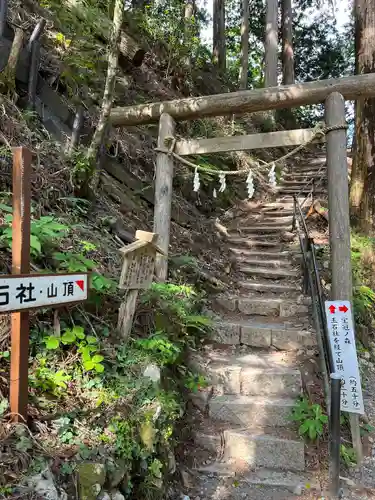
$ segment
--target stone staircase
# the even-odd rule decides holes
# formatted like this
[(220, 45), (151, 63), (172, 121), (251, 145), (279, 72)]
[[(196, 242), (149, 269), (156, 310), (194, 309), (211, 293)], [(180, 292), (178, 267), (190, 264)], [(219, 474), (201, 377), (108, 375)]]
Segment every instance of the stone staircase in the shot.
[[(304, 354), (315, 349), (316, 337), (310, 323), (309, 298), (302, 294), (301, 254), (297, 240), (292, 234), (293, 204), (292, 193), (306, 196), (311, 188), (309, 181), (317, 175), (324, 177), (325, 159), (315, 155), (286, 173), (283, 178), (274, 201), (257, 206), (246, 215), (233, 221), (228, 229), (228, 242), (233, 263), (244, 277), (233, 294), (216, 298), (211, 306), (216, 318), (213, 342), (194, 358), (195, 367), (204, 373), (210, 386), (193, 397), (201, 411), (199, 427), (195, 434), (195, 445), (206, 452), (208, 460), (196, 464), (200, 499), (247, 499), (256, 500), (300, 498), (311, 481), (305, 471), (305, 446), (289, 417), (296, 400), (302, 391), (300, 364)], [(319, 188), (324, 195), (324, 182)]]

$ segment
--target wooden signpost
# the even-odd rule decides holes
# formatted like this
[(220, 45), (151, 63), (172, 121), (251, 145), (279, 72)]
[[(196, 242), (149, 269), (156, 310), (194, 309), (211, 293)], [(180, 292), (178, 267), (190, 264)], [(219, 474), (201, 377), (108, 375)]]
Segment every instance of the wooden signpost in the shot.
[(88, 274), (54, 274), (30, 275), (30, 232), (31, 222), (30, 218), (31, 206), (31, 152), (26, 148), (20, 147), (13, 150), (13, 208), (12, 231), (12, 276), (0, 276), (0, 313), (12, 312), (11, 317), (11, 356), (10, 379), (10, 410), (14, 421), (26, 421), (27, 416), (28, 388), (29, 315), (29, 309), (79, 302), (87, 300), (88, 292)]
[(155, 264), (157, 254), (165, 255), (165, 252), (157, 245), (158, 235), (154, 233), (142, 231), (136, 231), (136, 241), (124, 247), (120, 250), (124, 257), (123, 267), (121, 274), (119, 288), (127, 291), (124, 301), (120, 307), (118, 322), (118, 328), (121, 334), (124, 339), (128, 338), (131, 331), (136, 305), (139, 290), (149, 288), (154, 278)]

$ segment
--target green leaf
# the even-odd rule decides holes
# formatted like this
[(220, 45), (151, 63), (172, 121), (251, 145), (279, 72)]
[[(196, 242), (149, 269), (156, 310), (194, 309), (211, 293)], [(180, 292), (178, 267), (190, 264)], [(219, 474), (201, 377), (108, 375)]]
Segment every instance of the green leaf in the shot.
[(87, 346), (81, 348), (82, 358), (84, 362), (92, 360), (91, 359), (91, 351), (89, 347)]
[(96, 372), (99, 373), (103, 373), (104, 371), (104, 366), (102, 364), (98, 363), (94, 366)]
[(80, 339), (84, 339), (85, 337), (84, 328), (80, 326), (74, 326), (72, 330), (76, 337)]
[(104, 356), (100, 355), (99, 356), (98, 354), (93, 356), (92, 361), (95, 363), (99, 363), (103, 361), (104, 360)]
[(66, 345), (74, 343), (76, 339), (76, 336), (73, 330), (66, 330), (62, 336), (61, 339), (62, 342)]
[(315, 440), (317, 437), (317, 431), (314, 425), (313, 424), (309, 426), (309, 437), (311, 440)]
[(2, 203), (0, 203), (0, 211), (6, 212), (8, 213), (12, 213), (12, 207), (9, 206)]
[(66, 255), (63, 253), (54, 253), (53, 256), (54, 259), (60, 261), (66, 261)]
[(92, 336), (91, 337), (90, 335), (86, 337), (86, 339), (89, 345), (90, 344), (97, 344), (97, 340), (96, 337)]
[(51, 337), (47, 337), (44, 341), (48, 350), (55, 350), (59, 348), (60, 342), (58, 338), (53, 336), (49, 336)]
[(302, 435), (307, 433), (310, 425), (308, 420), (306, 420), (299, 428), (299, 433)]
[(86, 371), (90, 371), (90, 370), (94, 369), (95, 365), (95, 364), (91, 359), (89, 360), (84, 362), (83, 365)]
[(39, 253), (41, 253), (41, 245), (40, 241), (38, 237), (32, 234), (30, 236), (30, 247), (35, 250)]

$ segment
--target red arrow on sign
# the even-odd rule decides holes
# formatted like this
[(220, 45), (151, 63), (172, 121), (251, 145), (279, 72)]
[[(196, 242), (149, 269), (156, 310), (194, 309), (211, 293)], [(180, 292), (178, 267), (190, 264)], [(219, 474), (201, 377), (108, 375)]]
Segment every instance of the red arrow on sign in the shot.
[(329, 310), (332, 315), (333, 314), (335, 313), (336, 309), (336, 307), (332, 305), (329, 307)]
[(77, 280), (76, 283), (80, 288), (83, 292), (84, 290), (84, 281), (82, 280)]
[(344, 305), (339, 307), (339, 311), (342, 312), (346, 313), (348, 310), (348, 308)]

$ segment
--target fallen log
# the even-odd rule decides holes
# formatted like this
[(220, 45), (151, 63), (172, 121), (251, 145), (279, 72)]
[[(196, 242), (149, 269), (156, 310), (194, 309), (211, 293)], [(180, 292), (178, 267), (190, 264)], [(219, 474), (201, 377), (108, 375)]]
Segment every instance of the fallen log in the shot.
[(303, 105), (322, 103), (331, 92), (340, 92), (347, 100), (355, 100), (359, 98), (375, 96), (375, 74), (364, 74), (353, 76), (284, 86), (242, 91), (168, 101), (144, 104), (134, 106), (114, 108), (111, 113), (111, 122), (113, 126), (126, 126), (146, 124), (158, 121), (162, 113), (167, 113), (177, 120), (183, 120), (201, 118), (212, 116), (220, 116), (277, 109), (297, 107)]

